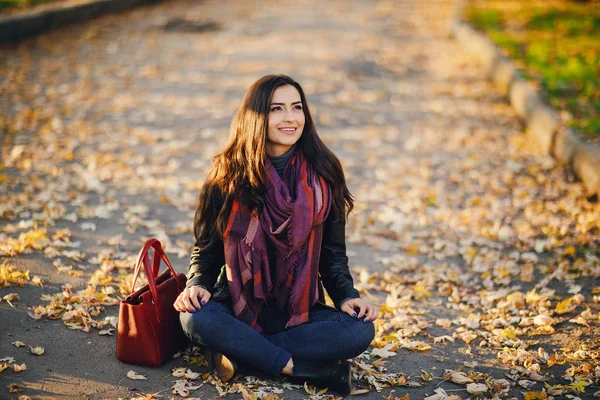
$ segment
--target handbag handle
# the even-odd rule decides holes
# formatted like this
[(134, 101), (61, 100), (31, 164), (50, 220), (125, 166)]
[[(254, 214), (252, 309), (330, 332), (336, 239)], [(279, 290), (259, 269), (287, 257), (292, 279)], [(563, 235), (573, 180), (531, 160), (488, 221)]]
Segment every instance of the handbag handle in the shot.
[[(159, 271), (161, 258), (165, 262), (171, 274), (175, 279), (180, 292), (183, 290), (180, 285), (177, 275), (162, 248), (160, 241), (154, 238), (152, 238), (147, 240), (141, 249), (138, 255), (138, 259), (134, 274), (134, 279), (132, 284), (131, 293), (134, 292), (137, 279), (143, 265), (145, 274), (147, 278), (155, 309), (156, 315), (159, 323), (162, 323), (157, 309), (159, 309), (158, 290), (156, 284), (156, 280)], [(152, 266), (150, 264), (148, 252), (153, 247), (155, 251), (153, 259)]]

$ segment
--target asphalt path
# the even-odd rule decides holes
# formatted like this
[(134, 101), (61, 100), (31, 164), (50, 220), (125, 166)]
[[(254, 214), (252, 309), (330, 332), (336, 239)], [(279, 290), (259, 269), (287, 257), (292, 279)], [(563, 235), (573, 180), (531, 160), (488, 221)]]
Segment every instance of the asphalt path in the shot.
[[(550, 284), (543, 279), (557, 269), (542, 269), (566, 254), (576, 264), (570, 245), (597, 264), (597, 240), (590, 239), (598, 209), (586, 201), (582, 186), (526, 145), (517, 117), (494, 89), (478, 77), (479, 68), (449, 36), (448, 30), (455, 8), (454, 1), (358, 0), (254, 2), (173, 0), (56, 30), (16, 45), (0, 45), (0, 133), (3, 169), (0, 178), (0, 241), (5, 245), (25, 232), (46, 226), (48, 239), (68, 230), (72, 246), (59, 248), (61, 254), (31, 248), (0, 260), (43, 279), (44, 284), (0, 288), (0, 297), (17, 292), (20, 300), (0, 303), (0, 357), (14, 357), (17, 364), (26, 363), (28, 370), (17, 373), (8, 369), (0, 375), (1, 386), (16, 384), (24, 391), (17, 395), (0, 386), (0, 398), (121, 398), (150, 395), (172, 397), (172, 368), (186, 366), (203, 373), (207, 368), (187, 365), (180, 357), (156, 369), (125, 365), (115, 359), (115, 336), (68, 329), (61, 319), (32, 319), (27, 313), (48, 302), (39, 296), (59, 294), (67, 283), (73, 291), (85, 289), (103, 267), (111, 278), (105, 285), (119, 287), (128, 271), (114, 266), (135, 256), (144, 238), (155, 236), (168, 243), (169, 256), (178, 271), (186, 272), (192, 238), (191, 227), (197, 195), (213, 156), (225, 143), (228, 125), (250, 83), (267, 73), (289, 74), (304, 86), (319, 133), (342, 161), (357, 206), (349, 221), (347, 232), (350, 262), (357, 285), (380, 305), (387, 303), (408, 311), (396, 318), (396, 332), (432, 346), (430, 350), (395, 349), (397, 354), (382, 361), (390, 372), (404, 372), (422, 387), (390, 387), (354, 396), (361, 399), (380, 399), (391, 395), (424, 398), (440, 387), (464, 397), (469, 396), (463, 385), (421, 379), (422, 370), (440, 379), (446, 369), (475, 368), (500, 380), (515, 364), (500, 362), (497, 349), (477, 351), (483, 336), (472, 343), (432, 339), (455, 332), (435, 323), (440, 318), (458, 319), (471, 313), (468, 297), (489, 289), (502, 298), (515, 291), (548, 286), (564, 297), (581, 291), (597, 314), (598, 302), (592, 301), (597, 275), (582, 273), (569, 279), (558, 273)], [(597, 321), (593, 333), (581, 332), (574, 323), (553, 336), (540, 337), (552, 350), (587, 343), (588, 349), (597, 351)], [(219, 397), (214, 385), (206, 383), (189, 396), (205, 399)], [(301, 399), (309, 396), (302, 387), (280, 393), (283, 398)], [(16, 341), (46, 349), (40, 357), (12, 344)], [(391, 295), (387, 285), (400, 278), (403, 293)], [(117, 306), (107, 306), (98, 319), (117, 315)], [(146, 380), (126, 379), (129, 370), (145, 375)], [(512, 386), (510, 394), (522, 398), (525, 387)], [(238, 381), (257, 375), (256, 371), (245, 371)], [(521, 273), (531, 263), (531, 278)]]

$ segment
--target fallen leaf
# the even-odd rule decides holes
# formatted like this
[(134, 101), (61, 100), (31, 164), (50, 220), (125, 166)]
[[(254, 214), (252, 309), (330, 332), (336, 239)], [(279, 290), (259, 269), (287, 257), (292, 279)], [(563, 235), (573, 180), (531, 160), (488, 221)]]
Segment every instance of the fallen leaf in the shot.
[(423, 370), (421, 370), (421, 378), (426, 382), (428, 382), (434, 379), (435, 377), (427, 372)]
[(0, 301), (6, 301), (10, 306), (14, 308), (14, 305), (10, 302), (19, 300), (19, 295), (16, 293), (11, 293), (2, 297), (2, 298)]
[(575, 302), (573, 302), (573, 297), (564, 300), (558, 303), (555, 310), (558, 314), (563, 314), (574, 311), (576, 309), (577, 305), (578, 304), (571, 304)]
[(465, 373), (458, 371), (446, 370), (446, 371), (443, 376), (444, 379), (450, 381), (454, 383), (461, 384), (473, 383), (473, 379), (469, 378)]
[(484, 384), (472, 383), (468, 383), (466, 389), (470, 394), (481, 394), (487, 392), (488, 389), (486, 385)]
[(533, 321), (536, 326), (549, 326), (553, 324), (554, 322), (553, 318), (547, 315), (541, 314), (536, 316), (535, 316)]
[(241, 385), (239, 385), (238, 388), (240, 391), (244, 400), (259, 400), (258, 396), (253, 392), (249, 390), (245, 386)]
[(14, 365), (13, 363), (13, 369), (15, 373), (18, 373), (27, 370), (27, 367), (25, 363), (21, 364), (20, 365), (15, 363)]
[(186, 373), (185, 374), (185, 378), (192, 380), (198, 379), (200, 377), (201, 373), (197, 373), (192, 371), (191, 369), (187, 369)]
[(29, 345), (31, 353), (35, 354), (39, 356), (40, 356), (44, 353), (45, 349), (42, 347), (35, 347), (35, 348)]
[(434, 325), (446, 328), (448, 328), (450, 327), (452, 323), (450, 319), (441, 318), (437, 318)]
[(433, 341), (435, 345), (436, 344), (441, 343), (446, 343), (444, 342), (448, 341), (453, 343), (455, 340), (454, 338), (448, 335), (444, 335), (442, 336), (434, 337)]
[(585, 388), (593, 383), (591, 381), (583, 379), (578, 379), (577, 381), (567, 386), (570, 389), (575, 390), (581, 393), (585, 393)]
[(20, 341), (19, 341), (12, 342), (13, 345), (17, 347), (17, 348), (26, 346), (26, 344)]
[(172, 388), (173, 389), (172, 393), (183, 397), (187, 397), (188, 396), (190, 391), (195, 390), (196, 390), (202, 386), (202, 384), (194, 386), (189, 382), (185, 380), (176, 380)]
[(36, 275), (31, 280), (31, 284), (39, 286), (43, 286), (43, 281), (40, 277)]
[(148, 379), (144, 376), (136, 373), (135, 371), (131, 370), (127, 373), (126, 377), (133, 380), (145, 380)]
[(526, 392), (525, 395), (525, 400), (547, 400), (548, 398), (546, 394), (542, 392)]
[(8, 384), (8, 389), (9, 393), (21, 393), (22, 391), (22, 390), (17, 384), (13, 383), (9, 385)]
[(386, 358), (391, 357), (396, 355), (397, 353), (389, 350), (395, 345), (391, 344), (389, 344), (380, 349), (376, 348), (371, 351), (371, 355), (374, 356), (382, 358)]
[(441, 388), (438, 388), (434, 390), (435, 394), (424, 398), (423, 400), (462, 400), (461, 396), (455, 395), (448, 395), (445, 390)]

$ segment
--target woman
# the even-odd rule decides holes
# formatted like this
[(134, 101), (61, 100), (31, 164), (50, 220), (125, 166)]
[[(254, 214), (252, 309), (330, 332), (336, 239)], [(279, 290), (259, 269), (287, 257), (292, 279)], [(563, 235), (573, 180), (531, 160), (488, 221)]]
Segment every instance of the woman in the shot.
[[(271, 374), (296, 376), (344, 394), (350, 393), (350, 365), (342, 360), (357, 356), (367, 349), (374, 336), (373, 320), (378, 316), (377, 308), (358, 296), (348, 269), (345, 245), (345, 218), (354, 206), (340, 163), (318, 136), (301, 86), (289, 77), (281, 75), (268, 75), (251, 85), (231, 125), (229, 140), (224, 150), (213, 159), (213, 167), (201, 191), (194, 223), (196, 242), (192, 254), (187, 286), (174, 303), (175, 309), (181, 313), (182, 326), (189, 338), (209, 349), (209, 361), (217, 370), (218, 375), (224, 382), (234, 375), (237, 362), (258, 368)], [(338, 309), (324, 305), (322, 283)]]

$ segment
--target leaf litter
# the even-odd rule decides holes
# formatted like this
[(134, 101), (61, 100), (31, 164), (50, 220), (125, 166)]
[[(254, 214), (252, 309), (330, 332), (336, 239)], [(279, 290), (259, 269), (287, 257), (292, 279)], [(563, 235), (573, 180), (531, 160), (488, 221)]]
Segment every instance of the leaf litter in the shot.
[[(424, 94), (432, 97), (422, 106), (433, 118), (408, 126), (379, 111), (383, 108), (395, 114), (397, 101), (413, 89), (392, 79), (384, 90), (367, 89), (364, 75), (354, 71), (351, 76), (320, 74), (317, 67), (306, 75), (307, 89), (321, 95), (315, 102), (321, 135), (340, 157), (357, 204), (347, 226), (348, 243), (369, 248), (380, 268), (352, 266), (357, 288), (381, 308), (372, 349), (353, 361), (353, 378), (370, 390), (436, 384), (445, 380), (469, 393), (504, 398), (516, 390), (527, 391), (526, 397), (543, 398), (581, 393), (589, 396), (600, 377), (598, 344), (589, 337), (597, 332), (600, 319), (599, 208), (588, 201), (580, 184), (574, 183), (548, 158), (530, 149), (505, 105), (484, 100), (490, 89), (486, 85), (439, 81), (423, 85)], [(13, 114), (0, 116), (0, 125), (11, 136), (2, 148), (0, 190), (0, 256), (7, 257), (0, 265), (0, 287), (21, 287), (26, 284), (43, 285), (42, 279), (11, 265), (8, 258), (40, 254), (50, 260), (57, 272), (86, 280), (81, 290), (66, 283), (58, 293), (44, 293), (28, 315), (33, 319), (60, 319), (68, 328), (110, 336), (116, 327), (114, 306), (130, 292), (136, 245), (141, 235), (159, 237), (169, 254), (181, 259), (189, 257), (191, 221), (198, 189), (211, 156), (223, 143), (219, 129), (203, 128), (196, 133), (203, 142), (171, 130), (117, 122), (132, 112), (140, 122), (156, 123), (164, 98), (121, 92), (116, 81), (107, 79), (100, 90), (89, 77), (90, 64), (73, 59), (82, 74), (73, 84), (60, 82), (59, 64), (39, 68), (41, 76), (49, 81), (45, 92), (37, 85), (25, 85), (28, 66), (10, 70), (2, 63), (0, 75), (10, 77), (1, 83), (15, 98), (6, 101)], [(506, 376), (494, 378), (482, 372), (448, 369), (441, 377), (429, 372), (413, 377), (395, 371), (397, 358), (410, 351), (443, 358), (445, 348), (462, 350), (468, 356), (496, 359)], [(285, 383), (255, 380), (225, 385), (209, 374), (198, 378), (214, 386), (220, 395), (239, 393), (245, 398), (277, 396)], [(401, 52), (384, 40), (374, 64), (398, 73), (423, 51), (418, 45), (409, 45)], [(220, 118), (231, 114), (210, 105), (224, 102), (219, 98), (192, 98), (168, 97), (174, 113), (183, 115), (203, 107), (208, 118)], [(208, 74), (184, 77), (176, 68), (165, 77), (148, 68), (139, 73), (144, 82), (208, 82)], [(119, 235), (102, 238), (97, 252), (81, 248), (81, 239), (94, 233), (99, 239), (105, 222), (118, 220)], [(381, 1), (369, 14), (353, 16), (359, 22), (397, 11), (392, 1)], [(426, 66), (442, 76), (449, 76), (457, 66), (473, 68), (457, 54), (452, 63)], [(368, 33), (352, 45), (367, 54), (382, 38)], [(174, 394), (191, 393), (196, 389), (186, 370)], [(180, 220), (167, 220), (154, 212), (162, 206), (174, 211)], [(183, 357), (191, 366), (205, 367), (206, 360), (197, 354)], [(91, 106), (117, 121), (91, 121)], [(428, 399), (461, 398), (438, 387)], [(195, 153), (186, 173), (178, 156), (185, 152)], [(198, 51), (211, 53), (220, 43), (197, 43)], [(333, 395), (305, 386), (308, 395), (325, 398)], [(246, 87), (246, 77), (226, 83), (233, 88)], [(326, 45), (311, 43), (310, 52), (328, 52)], [(258, 71), (267, 66), (260, 63), (240, 71)], [(115, 61), (125, 74), (133, 77), (136, 73)], [(501, 118), (502, 124), (490, 124), (488, 117)], [(25, 100), (39, 96), (45, 100), (34, 103)], [(160, 192), (156, 199), (138, 197)], [(262, 46), (249, 37), (246, 44)], [(458, 106), (454, 97), (466, 98)], [(19, 297), (2, 297), (11, 303)]]

